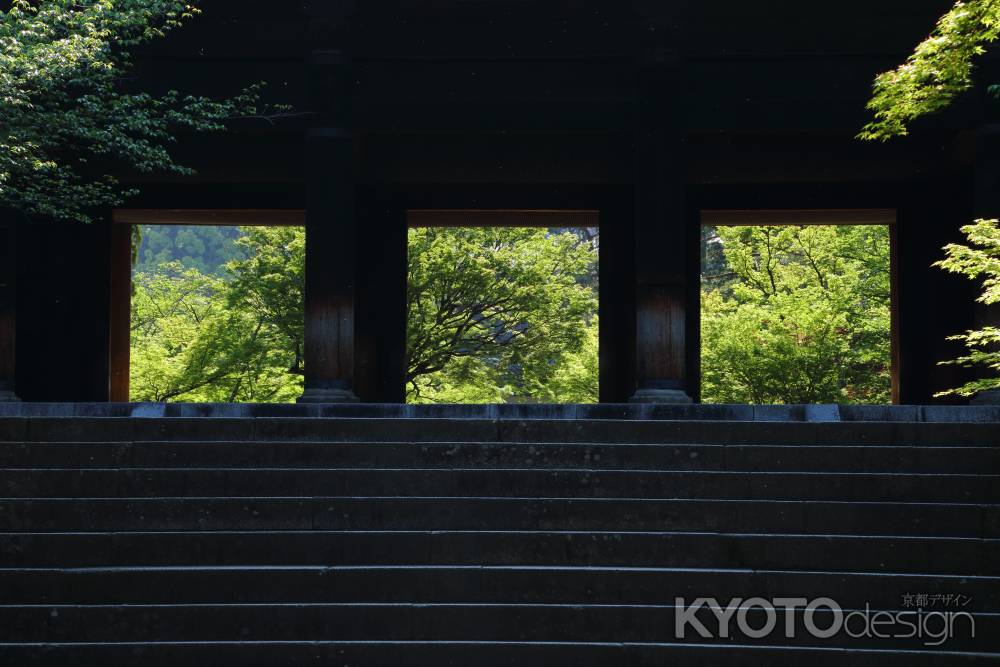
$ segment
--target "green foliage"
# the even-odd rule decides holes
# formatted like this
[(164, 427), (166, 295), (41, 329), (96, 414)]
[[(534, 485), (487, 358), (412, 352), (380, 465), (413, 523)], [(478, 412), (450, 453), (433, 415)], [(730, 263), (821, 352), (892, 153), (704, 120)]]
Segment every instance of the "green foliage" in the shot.
[(180, 396), (200, 385), (198, 379), (190, 378), (199, 365), (194, 356), (191, 343), (199, 337), (203, 323), (219, 315), (218, 296), (223, 286), (223, 280), (203, 275), (192, 269), (184, 269), (178, 262), (163, 265), (157, 274), (138, 274), (133, 277), (134, 291), (131, 313), (130, 391), (132, 400), (166, 400)]
[[(591, 402), (598, 399), (596, 239), (571, 232), (520, 228), (412, 229), (409, 251), (407, 392), (409, 401), (471, 403), (516, 402)], [(703, 275), (703, 396), (716, 402), (886, 402), (889, 397), (889, 274), (888, 235), (886, 227), (809, 227), (737, 227), (706, 231), (704, 253), (710, 260)], [(230, 252), (236, 255), (221, 275), (207, 274), (174, 260), (153, 271), (138, 271), (133, 312), (133, 398), (139, 400), (231, 401), (291, 401), (301, 392), (305, 234), (301, 228), (253, 228), (242, 228)]]
[[(596, 349), (596, 326), (597, 296), (588, 279), (596, 261), (596, 252), (586, 239), (571, 232), (552, 233), (543, 229), (519, 228), (427, 228), (410, 230), (407, 351), (407, 398), (414, 402), (492, 402), (517, 401), (594, 402), (597, 396)], [(595, 357), (591, 364), (580, 357), (588, 353)]]
[(237, 241), (246, 259), (230, 262), (227, 267), (234, 276), (228, 287), (227, 304), (229, 310), (254, 313), (257, 319), (272, 329), (285, 353), (281, 367), (292, 374), (303, 375), (305, 261), (305, 228), (285, 227), (244, 227), (245, 236)]
[[(978, 220), (974, 223), (961, 228), (968, 238), (968, 245), (950, 244), (944, 248), (947, 257), (934, 265), (949, 271), (983, 282), (983, 292), (976, 300), (985, 305), (1000, 304), (1000, 225), (997, 220)], [(944, 365), (955, 365), (968, 368), (975, 367), (986, 367), (996, 375), (971, 381), (959, 388), (943, 392), (939, 396), (951, 395), (970, 396), (983, 391), (1000, 389), (1000, 327), (987, 327), (950, 337), (950, 340), (960, 341), (969, 349), (967, 354), (954, 360), (940, 363)]]
[(0, 206), (18, 210), (26, 215), (87, 222), (93, 207), (119, 205), (132, 191), (123, 188), (110, 166), (145, 172), (191, 173), (190, 169), (175, 163), (166, 148), (175, 141), (174, 130), (220, 131), (229, 116), (257, 114), (257, 86), (230, 99), (214, 100), (171, 91), (161, 96), (122, 91), (119, 84), (133, 64), (127, 49), (162, 36), (198, 11), (188, 2), (169, 0), (14, 0), (9, 10), (0, 12)]
[(579, 351), (564, 351), (557, 359), (554, 370), (548, 374), (544, 382), (536, 382), (534, 391), (530, 395), (532, 400), (543, 403), (593, 403), (599, 400), (599, 325), (596, 313), (585, 324), (584, 338)]
[[(587, 402), (597, 401), (597, 349), (596, 236), (508, 228), (504, 229), (422, 229), (411, 232), (409, 270), (408, 387), (410, 400), (466, 403), (518, 401)], [(238, 237), (224, 253), (234, 255), (222, 272), (208, 273), (176, 258), (161, 264), (141, 264), (136, 274), (132, 316), (132, 399), (162, 401), (291, 401), (301, 393), (303, 368), (303, 308), (305, 233), (302, 228), (240, 228)], [(144, 244), (156, 238), (144, 227)], [(151, 257), (168, 256), (165, 249)], [(187, 238), (179, 230), (173, 238)], [(215, 238), (208, 233), (195, 239)]]
[(302, 303), (304, 232), (301, 228), (243, 228), (244, 236), (236, 242), (243, 248), (244, 258), (228, 263), (228, 277), (205, 275), (176, 261), (159, 266), (155, 272), (135, 274), (132, 319), (130, 395), (132, 400), (157, 401), (228, 402), (240, 401), (285, 402), (294, 400), (302, 392)]
[[(985, 46), (1000, 37), (1000, 0), (965, 0), (958, 3), (940, 19), (932, 35), (917, 47), (903, 66), (877, 77), (874, 96), (868, 106), (875, 111), (876, 120), (863, 129), (860, 138), (884, 140), (907, 133), (907, 124), (916, 118), (945, 108), (960, 94), (973, 86), (973, 59), (985, 52)], [(934, 264), (948, 271), (984, 281), (984, 290), (978, 301), (987, 305), (1000, 302), (1000, 233), (997, 220), (979, 220), (961, 229), (969, 239), (969, 245), (953, 244), (945, 247), (946, 258)], [(998, 375), (971, 381), (958, 388), (936, 394), (970, 396), (979, 392), (1000, 388), (1000, 328), (985, 327), (948, 338), (964, 343), (968, 350), (967, 355), (940, 363), (968, 368), (983, 367)], [(990, 86), (990, 92), (996, 95), (1000, 87)]]
[[(709, 231), (703, 243), (703, 257), (713, 257), (713, 268), (704, 274), (702, 302), (702, 398), (707, 402), (758, 403), (888, 403), (890, 396), (890, 292), (888, 228), (880, 226), (785, 226), (781, 227), (723, 227)], [(720, 248), (725, 264), (719, 261)]]
[(1000, 32), (1000, 0), (961, 0), (940, 19), (932, 34), (915, 49), (906, 62), (896, 69), (879, 75), (874, 83), (874, 95), (867, 107), (874, 112), (875, 120), (867, 125), (858, 136), (863, 139), (884, 141), (896, 136), (907, 135), (907, 125), (916, 118), (938, 111), (948, 106), (959, 95), (973, 85), (973, 59), (985, 51), (985, 45), (996, 40)]

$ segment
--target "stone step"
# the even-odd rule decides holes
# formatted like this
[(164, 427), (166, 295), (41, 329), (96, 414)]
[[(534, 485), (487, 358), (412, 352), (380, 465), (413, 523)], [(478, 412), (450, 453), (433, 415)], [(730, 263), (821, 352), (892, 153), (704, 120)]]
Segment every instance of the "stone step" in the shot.
[[(601, 419), (143, 418), (0, 418), (0, 632), (0, 665), (289, 665), (322, 663), (360, 665), (702, 665), (754, 664), (949, 665), (1000, 661), (1000, 454), (995, 423), (642, 421)], [(957, 638), (936, 647), (919, 638), (786, 637), (779, 630), (759, 640), (738, 631), (726, 639), (675, 636), (676, 597), (754, 598), (832, 598), (848, 609), (908, 609), (926, 596), (927, 612), (963, 595), (960, 609), (977, 615), (977, 636)]]
[(255, 469), (0, 469), (0, 498), (35, 498), (179, 497), (344, 496), (392, 496), (580, 498), (674, 498), (914, 502), (1000, 503), (1000, 475), (825, 473), (780, 473), (717, 471), (664, 471), (577, 469), (548, 470), (526, 469), (307, 469), (263, 468)]
[(709, 597), (727, 601), (733, 598), (833, 597), (843, 608), (902, 609), (907, 595), (962, 595), (965, 610), (976, 614), (1000, 612), (1000, 577), (975, 576), (732, 569), (640, 567), (498, 566), (487, 565), (405, 566), (372, 565), (296, 567), (284, 566), (230, 566), (138, 567), (61, 569), (2, 569), (0, 575), (5, 591), (5, 601), (46, 606), (65, 604), (133, 604), (404, 603), (433, 603), (670, 605), (678, 598)]
[[(0, 642), (83, 642), (238, 641), (252, 637), (254, 641), (512, 641), (676, 643), (756, 644), (760, 645), (870, 648), (896, 651), (927, 649), (926, 641), (937, 642), (947, 651), (1000, 651), (1000, 615), (977, 614), (941, 607), (933, 623), (923, 624), (917, 610), (898, 609), (907, 622), (888, 622), (875, 628), (887, 637), (878, 637), (862, 631), (868, 623), (863, 613), (853, 614), (854, 638), (843, 631), (826, 638), (808, 630), (802, 607), (789, 613), (771, 611), (772, 621), (762, 608), (750, 606), (724, 626), (707, 607), (693, 615), (707, 632), (689, 622), (678, 632), (678, 620), (686, 617), (675, 605), (573, 605), (419, 604), (406, 602), (397, 604), (269, 604), (26, 606), (0, 605)], [(815, 629), (833, 628), (839, 616), (825, 607), (809, 615)], [(930, 637), (911, 632), (916, 621)], [(721, 606), (737, 610), (740, 604), (725, 600)], [(786, 634), (786, 622), (792, 622), (794, 631)], [(941, 616), (949, 612), (962, 615), (951, 619)], [(770, 626), (769, 632), (754, 632)]]
[(271, 642), (238, 641), (206, 643), (140, 643), (18, 644), (0, 645), (0, 663), (24, 667), (80, 667), (98, 665), (121, 667), (175, 667), (179, 665), (208, 665), (250, 667), (295, 667), (320, 664), (350, 665), (354, 667), (512, 667), (551, 667), (558, 664), (585, 667), (743, 667), (750, 663), (775, 667), (799, 667), (806, 662), (812, 667), (941, 667), (995, 665), (1000, 655), (952, 652), (929, 648), (916, 651), (894, 651), (832, 648), (774, 647), (745, 644), (714, 645), (540, 642)]
[(247, 468), (272, 467), (365, 468), (584, 468), (664, 470), (699, 469), (703, 470), (853, 472), (887, 473), (891, 472), (973, 474), (1000, 471), (1000, 447), (813, 446), (650, 444), (462, 443), (365, 442), (361, 443), (283, 442), (153, 442), (0, 442), (0, 468)]
[(675, 421), (532, 419), (525, 420), (453, 419), (376, 419), (256, 418), (250, 419), (170, 418), (0, 417), (0, 442), (57, 442), (205, 441), (426, 442), (530, 442), (666, 444), (728, 444), (898, 446), (988, 446), (997, 444), (997, 423), (839, 422), (816, 423), (798, 422)]
[[(1000, 540), (957, 538), (689, 533), (555, 532), (475, 532), (447, 531), (375, 532), (353, 531), (211, 532), (190, 531), (184, 532), (88, 533), (0, 533), (0, 568), (80, 568), (121, 566), (278, 565), (537, 565), (649, 567), (702, 567), (822, 571), (1000, 575)], [(104, 599), (77, 599), (81, 602), (100, 602)]]
[(239, 530), (537, 530), (795, 533), (1000, 538), (1000, 506), (969, 504), (881, 503), (797, 501), (654, 499), (595, 499), (364, 497), (196, 498), (0, 499), (0, 532)]

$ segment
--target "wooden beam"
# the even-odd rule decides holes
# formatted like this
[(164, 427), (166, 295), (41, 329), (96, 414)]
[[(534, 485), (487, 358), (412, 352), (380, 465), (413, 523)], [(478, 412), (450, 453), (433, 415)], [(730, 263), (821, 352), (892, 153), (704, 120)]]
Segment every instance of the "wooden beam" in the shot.
[(892, 225), (896, 223), (896, 211), (892, 209), (790, 209), (744, 210), (702, 210), (701, 215), (701, 224), (709, 226), (759, 226), (806, 225)]
[(407, 216), (408, 227), (540, 227), (544, 228), (567, 227), (598, 227), (600, 218), (598, 210), (482, 210), (457, 209), (453, 210), (409, 210)]
[(305, 211), (297, 209), (115, 209), (112, 215), (113, 224), (136, 225), (186, 225), (209, 226), (305, 226)]

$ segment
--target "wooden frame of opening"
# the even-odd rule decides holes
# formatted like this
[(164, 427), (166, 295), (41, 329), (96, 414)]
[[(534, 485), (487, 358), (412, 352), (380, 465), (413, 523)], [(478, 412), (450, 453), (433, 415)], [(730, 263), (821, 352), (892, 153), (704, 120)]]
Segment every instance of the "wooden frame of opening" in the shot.
[(521, 227), (572, 227), (579, 228), (600, 226), (600, 215), (598, 210), (541, 209), (529, 210), (508, 210), (504, 209), (490, 210), (462, 209), (412, 209), (407, 212), (407, 227)]
[[(599, 272), (599, 400), (603, 403), (623, 403), (635, 392), (635, 351), (636, 327), (634, 271), (635, 189), (631, 184), (602, 185), (592, 184), (456, 184), (438, 184), (417, 183), (394, 186), (392, 193), (398, 203), (403, 229), (401, 235), (405, 254), (405, 228), (417, 224), (445, 224), (445, 219), (453, 220), (455, 226), (477, 224), (496, 225), (498, 216), (503, 216), (505, 224), (515, 219), (522, 225), (564, 227), (591, 226), (601, 229)], [(400, 282), (405, 290), (405, 272)]]
[(130, 327), (132, 276), (131, 253), (132, 225), (221, 226), (305, 226), (305, 211), (292, 209), (118, 209), (112, 212), (110, 291), (109, 380), (109, 399), (113, 402), (127, 402), (129, 398), (130, 350)]
[(734, 209), (730, 210), (718, 209), (706, 209), (701, 211), (701, 225), (706, 226), (776, 226), (799, 225), (880, 225), (891, 226), (895, 224), (897, 219), (896, 211), (892, 209), (762, 209), (752, 210)]
[(891, 399), (893, 404), (900, 404), (900, 362), (898, 277), (897, 240), (897, 211), (893, 209), (703, 209), (700, 215), (701, 226), (769, 226), (812, 225), (879, 225), (888, 227), (890, 243), (890, 359)]

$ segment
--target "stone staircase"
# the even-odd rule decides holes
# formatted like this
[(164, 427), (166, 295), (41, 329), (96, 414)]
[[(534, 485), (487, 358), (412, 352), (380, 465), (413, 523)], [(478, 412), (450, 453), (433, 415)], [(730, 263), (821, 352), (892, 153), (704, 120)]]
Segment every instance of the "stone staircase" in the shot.
[[(487, 667), (497, 665), (955, 665), (1000, 663), (1000, 426), (995, 423), (842, 422), (820, 423), (582, 419), (1, 417), (0, 422), (0, 665), (187, 666), (394, 665)], [(831, 606), (804, 607), (826, 597), (848, 614), (853, 610), (907, 612), (922, 636), (862, 636), (871, 626), (859, 614), (832, 637), (813, 636), (809, 628), (828, 629), (837, 619)], [(757, 637), (769, 621), (768, 609), (752, 599), (804, 598), (790, 611), (778, 606), (774, 630)], [(706, 606), (690, 611), (697, 598), (714, 598), (730, 617), (721, 636), (719, 616)], [(895, 619), (875, 631), (898, 635), (910, 631)]]

